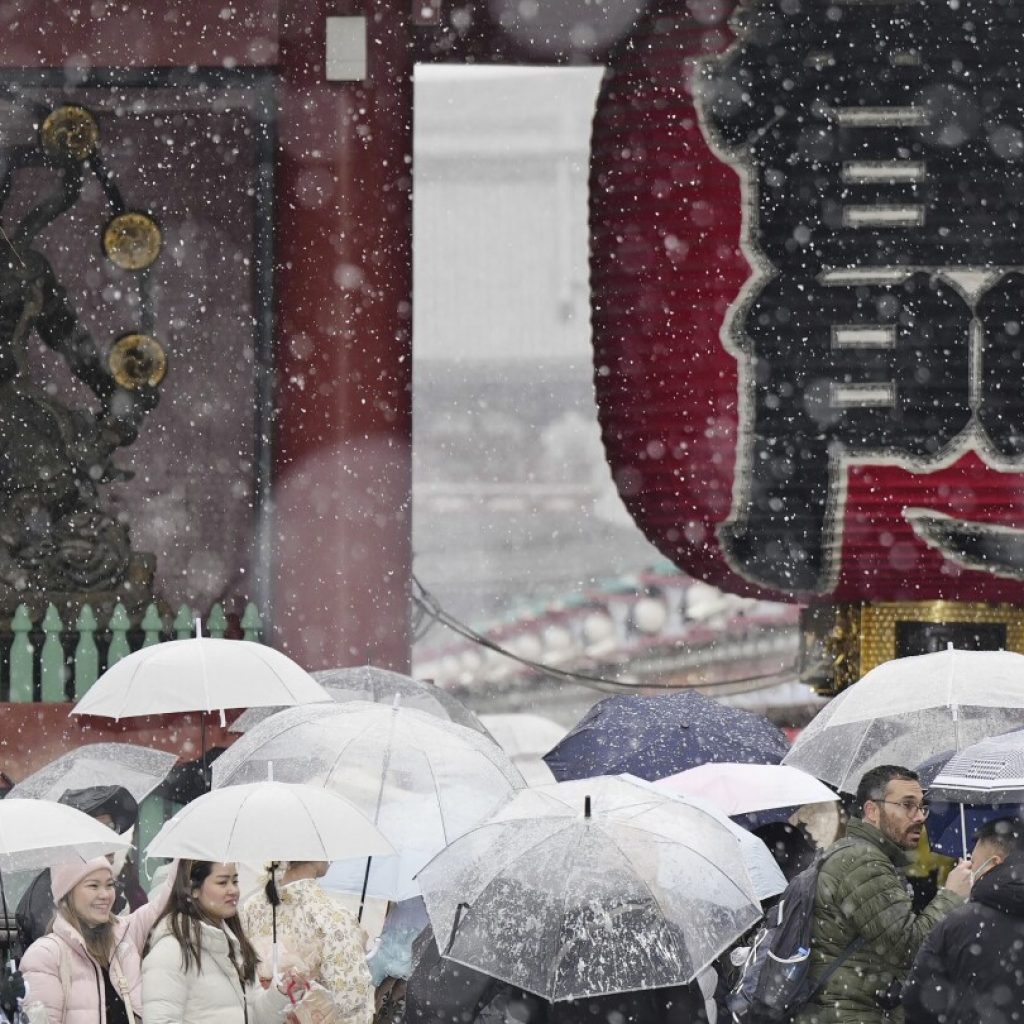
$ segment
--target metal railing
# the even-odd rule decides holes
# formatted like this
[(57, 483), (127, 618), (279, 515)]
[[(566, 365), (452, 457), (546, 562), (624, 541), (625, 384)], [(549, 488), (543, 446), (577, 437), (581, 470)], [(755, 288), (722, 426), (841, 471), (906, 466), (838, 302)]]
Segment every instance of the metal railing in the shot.
[[(197, 611), (183, 604), (173, 618), (162, 616), (154, 603), (133, 619), (124, 605), (117, 603), (103, 624), (90, 604), (84, 604), (72, 623), (63, 621), (55, 605), (50, 604), (43, 618), (34, 622), (28, 605), (19, 605), (9, 622), (7, 634), (0, 634), (0, 700), (17, 703), (77, 701), (105, 670), (133, 651), (167, 640), (188, 638), (195, 635)], [(216, 638), (230, 637), (259, 642), (263, 624), (255, 604), (249, 603), (240, 616), (229, 616), (218, 602), (202, 620), (203, 634)]]

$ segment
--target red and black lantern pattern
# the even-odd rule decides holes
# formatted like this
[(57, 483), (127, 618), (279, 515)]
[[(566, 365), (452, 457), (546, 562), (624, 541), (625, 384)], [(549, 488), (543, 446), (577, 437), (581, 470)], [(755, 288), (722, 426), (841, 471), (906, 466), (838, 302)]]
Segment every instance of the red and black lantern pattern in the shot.
[(795, 600), (1021, 600), (1024, 550), (1024, 252), (1018, 236), (1024, 212), (1024, 12), (1019, 4), (989, 0), (956, 3), (765, 0), (735, 12), (710, 4), (662, 4), (617, 53), (603, 87), (594, 124), (591, 193), (593, 320), (597, 395), (606, 447), (621, 494), (644, 532), (682, 568), (728, 590)]

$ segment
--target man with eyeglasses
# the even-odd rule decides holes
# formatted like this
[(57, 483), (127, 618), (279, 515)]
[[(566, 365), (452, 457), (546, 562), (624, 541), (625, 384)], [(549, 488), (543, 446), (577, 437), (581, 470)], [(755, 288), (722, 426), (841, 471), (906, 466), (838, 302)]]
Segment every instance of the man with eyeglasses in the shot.
[(917, 774), (900, 766), (880, 766), (866, 773), (859, 784), (852, 817), (848, 823), (846, 836), (827, 851), (819, 874), (811, 945), (812, 979), (818, 979), (838, 963), (820, 991), (816, 993), (795, 1018), (796, 1024), (878, 1024), (902, 1021), (899, 997), (902, 983), (924, 938), (939, 920), (964, 901), (971, 889), (970, 863), (961, 862), (951, 871), (945, 885), (919, 915), (914, 912), (912, 898), (902, 873), (918, 844), (929, 811)]

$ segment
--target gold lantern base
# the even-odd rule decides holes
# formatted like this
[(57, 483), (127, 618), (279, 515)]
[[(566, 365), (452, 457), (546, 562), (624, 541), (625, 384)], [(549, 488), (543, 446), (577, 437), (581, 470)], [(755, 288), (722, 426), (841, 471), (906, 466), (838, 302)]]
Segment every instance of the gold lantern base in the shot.
[(834, 695), (883, 662), (904, 656), (928, 653), (944, 649), (950, 644), (963, 649), (1002, 649), (1024, 653), (1024, 608), (1011, 605), (942, 601), (810, 606), (802, 610), (800, 677), (822, 695)]

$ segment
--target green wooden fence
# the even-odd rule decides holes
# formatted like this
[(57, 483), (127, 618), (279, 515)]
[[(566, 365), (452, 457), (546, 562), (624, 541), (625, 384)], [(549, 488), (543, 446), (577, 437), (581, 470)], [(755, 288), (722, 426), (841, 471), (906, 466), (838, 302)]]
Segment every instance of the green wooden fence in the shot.
[[(0, 700), (17, 703), (74, 701), (82, 697), (103, 671), (133, 651), (167, 640), (188, 638), (195, 635), (196, 611), (183, 604), (173, 619), (163, 618), (155, 604), (150, 604), (134, 622), (123, 604), (117, 603), (105, 624), (101, 623), (90, 605), (84, 605), (74, 621), (63, 622), (56, 607), (51, 603), (42, 619), (34, 622), (27, 606), (19, 605), (9, 623), (9, 634), (0, 644)], [(203, 635), (220, 638), (230, 633), (243, 639), (257, 642), (261, 639), (262, 621), (256, 606), (250, 602), (242, 615), (232, 622), (221, 604), (214, 604), (203, 621)]]

